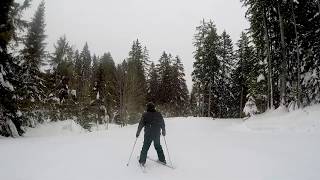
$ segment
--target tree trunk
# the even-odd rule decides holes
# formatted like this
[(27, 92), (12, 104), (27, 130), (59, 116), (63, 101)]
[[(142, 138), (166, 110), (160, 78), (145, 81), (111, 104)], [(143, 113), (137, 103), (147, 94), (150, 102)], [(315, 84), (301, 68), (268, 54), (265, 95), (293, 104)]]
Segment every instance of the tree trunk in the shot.
[(294, 25), (295, 37), (296, 48), (297, 58), (297, 90), (297, 96), (296, 96), (298, 108), (302, 107), (301, 106), (301, 87), (300, 83), (301, 79), (300, 58), (299, 46), (298, 37), (297, 27), (296, 23), (296, 19), (295, 15), (294, 10), (293, 0), (290, 0), (291, 6), (292, 16)]
[(200, 117), (201, 115), (201, 96), (200, 89), (200, 85), (199, 83), (197, 91), (198, 95), (197, 102), (197, 116)]
[(240, 100), (239, 114), (240, 119), (242, 117), (242, 113), (243, 101), (243, 87), (241, 87)]
[(212, 80), (210, 80), (209, 87), (209, 95), (208, 110), (208, 117), (211, 117), (211, 102), (212, 88)]
[(201, 105), (202, 108), (201, 117), (204, 117), (205, 107), (205, 92), (203, 92), (202, 103), (202, 107)]
[(263, 21), (264, 25), (264, 29), (266, 45), (267, 56), (268, 70), (268, 88), (269, 94), (268, 92), (269, 99), (268, 97), (269, 102), (268, 105), (268, 109), (274, 109), (273, 98), (273, 90), (272, 73), (272, 68), (271, 57), (270, 46), (269, 35), (267, 23), (267, 16), (265, 8), (264, 10)]
[(285, 44), (284, 27), (283, 20), (281, 12), (281, 5), (279, 0), (278, 2), (278, 6), (279, 24), (280, 28), (281, 44), (281, 48), (282, 60), (280, 70), (280, 106), (285, 106), (286, 102), (286, 87), (287, 69), (287, 64), (286, 53)]

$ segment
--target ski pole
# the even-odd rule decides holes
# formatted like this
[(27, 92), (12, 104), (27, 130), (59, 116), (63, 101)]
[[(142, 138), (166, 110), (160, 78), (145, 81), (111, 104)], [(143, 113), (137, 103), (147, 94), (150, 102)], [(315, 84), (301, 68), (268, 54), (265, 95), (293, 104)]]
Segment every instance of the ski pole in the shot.
[(166, 148), (169, 160), (171, 164), (172, 167), (173, 165), (173, 164), (171, 160), (168, 148), (165, 136), (163, 136), (165, 143)]
[(133, 152), (138, 138), (136, 138), (136, 139), (133, 146), (130, 156), (128, 161), (127, 165), (128, 167), (133, 153)]

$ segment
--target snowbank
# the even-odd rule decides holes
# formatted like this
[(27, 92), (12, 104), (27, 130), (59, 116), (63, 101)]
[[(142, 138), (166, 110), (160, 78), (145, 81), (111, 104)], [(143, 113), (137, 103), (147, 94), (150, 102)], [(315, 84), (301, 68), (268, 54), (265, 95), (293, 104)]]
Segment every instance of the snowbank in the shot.
[(73, 120), (64, 120), (66, 121), (49, 122), (45, 122), (47, 123), (40, 124), (35, 128), (27, 128), (25, 133), (24, 136), (29, 137), (34, 137), (53, 136), (58, 136), (71, 135), (83, 133), (88, 131), (84, 129), (78, 124)]
[(249, 129), (259, 132), (257, 131), (263, 132), (267, 131), (280, 132), (320, 132), (320, 105), (315, 105), (313, 106), (307, 107), (303, 109), (299, 109), (291, 112), (286, 111), (286, 109), (281, 108), (275, 109), (277, 110), (267, 112), (250, 118), (245, 122), (245, 126)]

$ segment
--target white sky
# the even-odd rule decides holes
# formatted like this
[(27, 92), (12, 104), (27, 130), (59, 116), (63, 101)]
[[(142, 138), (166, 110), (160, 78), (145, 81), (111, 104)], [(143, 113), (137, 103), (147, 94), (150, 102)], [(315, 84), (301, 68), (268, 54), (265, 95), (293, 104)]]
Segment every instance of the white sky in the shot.
[[(91, 52), (101, 56), (105, 52), (111, 52), (116, 64), (128, 57), (128, 53), (133, 41), (138, 38), (148, 48), (151, 60), (158, 61), (163, 51), (166, 51), (174, 56), (178, 55), (182, 58), (186, 71), (186, 79), (190, 90), (192, 85), (191, 77), (193, 62), (193, 54), (194, 48), (192, 44), (196, 26), (198, 26), (203, 18), (206, 20), (212, 19), (217, 26), (219, 34), (224, 30), (231, 35), (233, 42), (237, 41), (242, 31), (250, 26), (245, 18), (245, 10), (239, 0), (89, 0), (45, 0), (46, 4), (46, 30), (48, 47), (47, 48), (50, 53), (53, 49), (53, 45), (59, 37), (65, 34), (70, 43), (80, 50), (87, 40)], [(27, 16), (29, 17), (33, 16), (35, 10), (41, 0), (32, 0), (32, 8), (28, 9)]]

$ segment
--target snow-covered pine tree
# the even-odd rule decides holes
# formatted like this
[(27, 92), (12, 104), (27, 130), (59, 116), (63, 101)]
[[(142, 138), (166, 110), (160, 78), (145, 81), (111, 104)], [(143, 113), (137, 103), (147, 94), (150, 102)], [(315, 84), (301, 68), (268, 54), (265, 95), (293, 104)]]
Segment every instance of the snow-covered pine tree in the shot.
[(76, 92), (72, 93), (75, 95), (70, 94), (72, 90), (75, 89), (74, 66), (74, 52), (72, 47), (67, 40), (65, 36), (59, 38), (54, 46), (55, 50), (50, 57), (49, 62), (53, 69), (46, 73), (46, 89), (47, 101), (46, 106), (49, 111), (53, 111), (50, 115), (50, 119), (55, 120), (62, 120), (70, 118), (78, 113), (71, 112), (76, 108), (73, 105), (75, 104)]
[[(319, 14), (318, 1), (314, 0), (298, 1), (285, 1), (281, 0), (275, 1), (266, 1), (260, 0), (256, 1), (242, 0), (243, 4), (248, 7), (247, 16), (251, 25), (250, 30), (252, 33), (253, 41), (259, 54), (258, 58), (266, 58), (269, 66), (268, 70), (269, 102), (273, 100), (276, 107), (280, 106), (280, 99), (284, 105), (296, 106), (301, 99), (303, 106), (319, 102), (319, 69), (319, 54)], [(273, 105), (269, 103), (269, 109)]]
[(143, 50), (141, 44), (138, 39), (137, 40), (133, 42), (131, 49), (129, 53), (128, 62), (128, 73), (127, 77), (128, 77), (127, 83), (128, 93), (130, 96), (128, 97), (127, 108), (129, 115), (129, 123), (135, 123), (139, 121), (139, 115), (143, 112), (146, 101), (147, 86), (144, 65), (144, 59)]
[(256, 58), (256, 53), (253, 46), (250, 44), (250, 40), (246, 32), (242, 32), (240, 39), (237, 43), (238, 48), (236, 51), (237, 60), (237, 64), (236, 69), (233, 74), (233, 90), (236, 100), (234, 103), (237, 107), (233, 107), (238, 113), (237, 117), (241, 116), (243, 109), (249, 93), (254, 97), (259, 100), (261, 108), (265, 109), (266, 84), (265, 77), (265, 67), (261, 59)]
[(56, 45), (54, 45), (55, 50), (51, 57), (49, 61), (53, 69), (52, 70), (52, 74), (54, 75), (55, 79), (55, 83), (56, 87), (60, 86), (58, 85), (62, 83), (61, 80), (66, 78), (70, 80), (70, 82), (73, 78), (74, 64), (73, 65), (74, 52), (72, 48), (69, 44), (65, 36), (61, 36), (57, 41)]
[(83, 49), (80, 54), (80, 60), (82, 64), (81, 71), (81, 79), (78, 80), (83, 82), (80, 84), (84, 85), (79, 89), (78, 95), (80, 102), (82, 102), (86, 104), (89, 104), (90, 102), (90, 96), (91, 82), (90, 84), (91, 76), (91, 55), (89, 50), (88, 43), (85, 43)]
[(116, 74), (117, 85), (116, 101), (117, 113), (116, 111), (115, 121), (116, 123), (121, 124), (121, 126), (128, 124), (127, 101), (128, 103), (128, 87), (127, 89), (128, 82), (127, 84), (128, 78), (127, 74), (128, 70), (128, 66), (126, 61), (125, 59), (122, 63), (117, 65)]
[(299, 48), (300, 52), (301, 66), (301, 95), (302, 105), (304, 106), (317, 103), (320, 103), (320, 10), (319, 1), (313, 0), (308, 0), (304, 1), (300, 1), (298, 2), (294, 1), (294, 10), (296, 14), (296, 23), (300, 26), (297, 26)]
[(197, 103), (199, 102), (198, 97), (198, 92), (196, 86), (193, 85), (192, 88), (190, 95), (189, 106), (189, 111), (190, 115), (192, 115), (196, 117), (197, 116), (199, 116), (199, 109), (198, 109), (199, 107)]
[(226, 117), (232, 112), (230, 107), (232, 104), (232, 102), (235, 98), (231, 89), (232, 84), (231, 83), (231, 75), (233, 71), (235, 64), (235, 58), (234, 54), (233, 45), (230, 35), (225, 32), (227, 31), (225, 31), (221, 34), (219, 56), (221, 68), (220, 73), (220, 78), (218, 84), (220, 85), (216, 88), (218, 88), (219, 97), (219, 117)]
[(159, 64), (157, 66), (158, 71), (160, 79), (159, 94), (159, 104), (161, 108), (162, 111), (166, 112), (166, 116), (171, 116), (172, 114), (173, 105), (172, 103), (173, 101), (173, 97), (175, 92), (173, 92), (173, 86), (172, 75), (173, 77), (172, 68), (172, 58), (171, 54), (168, 54), (164, 51), (161, 56), (159, 60)]
[(21, 15), (24, 10), (29, 6), (30, 1), (28, 0), (21, 4), (17, 3), (12, 0), (2, 0), (0, 3), (0, 59), (1, 59), (0, 64), (0, 136), (9, 136), (16, 137), (23, 134), (21, 127), (22, 122), (21, 115), (18, 110), (16, 99), (17, 95), (17, 86), (21, 83), (17, 75), (20, 68), (18, 64), (16, 63), (16, 59), (12, 57), (12, 55), (8, 53), (8, 44), (13, 40), (18, 42), (19, 38), (18, 38), (16, 30), (19, 29), (24, 29), (26, 25), (25, 21), (21, 19)]
[(80, 101), (81, 94), (83, 83), (82, 78), (83, 76), (82, 71), (83, 67), (83, 63), (78, 50), (76, 50), (74, 56), (74, 73), (73, 71), (75, 81), (74, 84), (75, 84), (76, 96), (77, 101)]
[(200, 25), (196, 29), (196, 33), (194, 37), (194, 45), (196, 49), (194, 53), (195, 62), (194, 63), (194, 70), (192, 74), (194, 84), (198, 87), (198, 92), (199, 96), (198, 100), (198, 104), (200, 111), (200, 116), (216, 116), (219, 112), (220, 109), (219, 104), (220, 103), (218, 98), (219, 96), (218, 91), (219, 85), (218, 83), (221, 77), (221, 65), (219, 59), (220, 41), (220, 37), (217, 33), (216, 27), (212, 21), (206, 22), (203, 20)]
[(172, 72), (173, 80), (172, 78), (173, 85), (172, 89), (173, 88), (172, 92), (174, 93), (173, 96), (173, 101), (172, 103), (174, 104), (173, 115), (177, 117), (178, 116), (184, 116), (188, 114), (189, 104), (189, 94), (185, 78), (184, 68), (180, 58), (179, 56), (176, 56), (173, 61), (172, 68)]
[(45, 39), (46, 38), (45, 31), (45, 4), (43, 0), (38, 7), (33, 18), (31, 22), (24, 42), (24, 46), (21, 52), (23, 57), (22, 63), (22, 76), (20, 76), (22, 84), (18, 89), (20, 94), (19, 103), (20, 108), (29, 111), (33, 109), (38, 109), (39, 103), (42, 102), (45, 96), (44, 87), (44, 83), (40, 69), (43, 64), (45, 59), (47, 55), (45, 50), (46, 46)]
[(244, 111), (245, 115), (250, 116), (250, 117), (255, 115), (255, 114), (259, 112), (256, 105), (255, 99), (250, 95), (248, 95), (248, 99), (243, 110), (243, 113)]
[(151, 63), (149, 55), (149, 51), (145, 45), (142, 52), (143, 58), (142, 63), (143, 61), (143, 67), (145, 72), (145, 76), (147, 80), (148, 79), (148, 75), (150, 71), (150, 67)]
[(116, 69), (114, 61), (111, 55), (112, 54), (108, 52), (103, 55), (100, 60), (98, 68), (97, 81), (97, 87), (96, 91), (97, 93), (99, 92), (101, 100), (102, 100), (103, 104), (106, 108), (109, 119), (113, 120), (113, 115), (116, 109), (115, 107), (116, 105), (116, 90), (117, 86), (116, 77)]
[(147, 82), (148, 89), (147, 94), (147, 98), (148, 102), (152, 102), (156, 104), (160, 103), (158, 102), (160, 97), (159, 97), (160, 79), (156, 66), (153, 61), (150, 66), (149, 74)]

